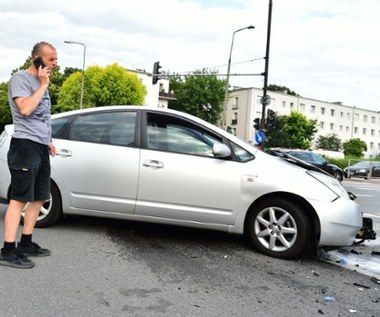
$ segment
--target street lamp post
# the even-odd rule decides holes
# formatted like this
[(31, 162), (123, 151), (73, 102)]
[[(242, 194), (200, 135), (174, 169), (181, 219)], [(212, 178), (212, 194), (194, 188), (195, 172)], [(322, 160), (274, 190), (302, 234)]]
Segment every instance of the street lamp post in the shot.
[(84, 87), (84, 78), (85, 64), (86, 50), (86, 46), (84, 43), (73, 41), (63, 41), (67, 44), (75, 44), (82, 45), (84, 49), (83, 54), (83, 63), (82, 72), (81, 89), (80, 104), (80, 108), (81, 110), (83, 105)]
[(231, 64), (231, 60), (233, 47), (234, 41), (234, 37), (236, 33), (246, 29), (252, 29), (256, 28), (252, 25), (249, 25), (249, 26), (239, 29), (233, 32), (232, 40), (231, 45), (229, 57), (227, 70), (227, 74), (225, 88), (225, 93), (223, 105), (223, 129), (225, 130), (227, 126), (226, 119), (227, 104), (228, 98), (229, 81)]

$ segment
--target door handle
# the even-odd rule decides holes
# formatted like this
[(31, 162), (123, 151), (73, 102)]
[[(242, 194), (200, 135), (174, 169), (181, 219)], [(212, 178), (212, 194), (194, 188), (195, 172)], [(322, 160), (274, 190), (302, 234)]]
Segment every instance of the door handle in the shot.
[(164, 167), (164, 164), (162, 162), (155, 160), (147, 160), (143, 162), (143, 166), (145, 167), (149, 167), (153, 169), (159, 169)]
[(70, 157), (72, 156), (72, 152), (68, 150), (64, 149), (59, 149), (56, 151), (56, 155), (62, 157)]

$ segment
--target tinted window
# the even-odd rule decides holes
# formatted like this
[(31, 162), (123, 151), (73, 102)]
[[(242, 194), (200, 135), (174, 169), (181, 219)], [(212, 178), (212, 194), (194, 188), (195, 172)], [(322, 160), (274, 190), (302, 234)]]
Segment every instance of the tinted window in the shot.
[(52, 138), (62, 138), (64, 132), (70, 123), (73, 118), (72, 116), (68, 117), (65, 117), (61, 118), (53, 119), (51, 124), (52, 128)]
[(204, 130), (198, 126), (184, 120), (179, 119), (175, 117), (166, 115), (162, 115), (150, 113), (148, 114), (147, 129), (147, 148), (157, 150), (197, 155), (213, 157), (213, 151), (212, 153), (213, 144), (221, 141), (220, 137), (214, 135), (209, 132)]
[(136, 112), (126, 112), (116, 111), (113, 112), (85, 114), (78, 117), (72, 124), (70, 135), (71, 140), (117, 145), (134, 145), (135, 133)]
[(253, 159), (254, 157), (252, 154), (241, 147), (233, 143), (232, 144), (231, 143), (232, 147), (234, 153), (236, 157), (239, 162), (246, 162)]

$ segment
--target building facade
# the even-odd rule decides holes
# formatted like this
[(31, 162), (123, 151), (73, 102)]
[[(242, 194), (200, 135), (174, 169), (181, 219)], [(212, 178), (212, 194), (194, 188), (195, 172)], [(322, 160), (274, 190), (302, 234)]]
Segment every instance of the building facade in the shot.
[[(345, 142), (353, 138), (357, 138), (365, 142), (367, 146), (366, 158), (372, 158), (380, 155), (380, 111), (372, 111), (344, 105), (340, 102), (328, 102), (297, 96), (289, 95), (286, 93), (268, 91), (271, 100), (270, 104), (266, 108), (274, 111), (277, 116), (285, 115), (289, 115), (293, 110), (304, 114), (307, 119), (317, 119), (318, 131), (315, 136), (315, 141), (320, 135), (325, 136), (335, 133), (341, 141)], [(262, 89), (256, 88), (234, 88), (230, 93), (230, 97), (228, 101), (226, 116), (227, 125), (233, 134), (242, 139), (251, 143), (255, 143), (255, 135), (256, 131), (253, 126), (253, 119), (262, 117), (262, 107), (261, 100), (263, 93)]]
[(152, 82), (152, 74), (148, 73), (143, 70), (128, 70), (128, 71), (137, 75), (139, 79), (145, 86), (147, 90), (147, 94), (144, 101), (144, 106), (151, 106), (155, 107), (156, 106), (162, 108), (168, 108), (168, 104), (169, 100), (175, 100), (176, 98), (175, 93), (169, 90), (169, 79), (165, 78), (162, 78), (158, 80), (157, 84), (153, 85)]

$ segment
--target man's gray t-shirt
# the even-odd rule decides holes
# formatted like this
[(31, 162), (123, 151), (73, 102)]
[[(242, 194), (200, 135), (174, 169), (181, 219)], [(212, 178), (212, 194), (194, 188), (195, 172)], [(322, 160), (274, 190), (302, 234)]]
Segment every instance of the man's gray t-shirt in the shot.
[(14, 130), (13, 138), (28, 139), (43, 144), (49, 144), (51, 141), (51, 116), (50, 112), (51, 108), (51, 104), (48, 90), (47, 88), (38, 106), (28, 117), (22, 116), (14, 100), (16, 97), (29, 97), (40, 87), (40, 83), (37, 77), (24, 70), (21, 70), (13, 75), (9, 82), (8, 91), (9, 101), (13, 118)]

